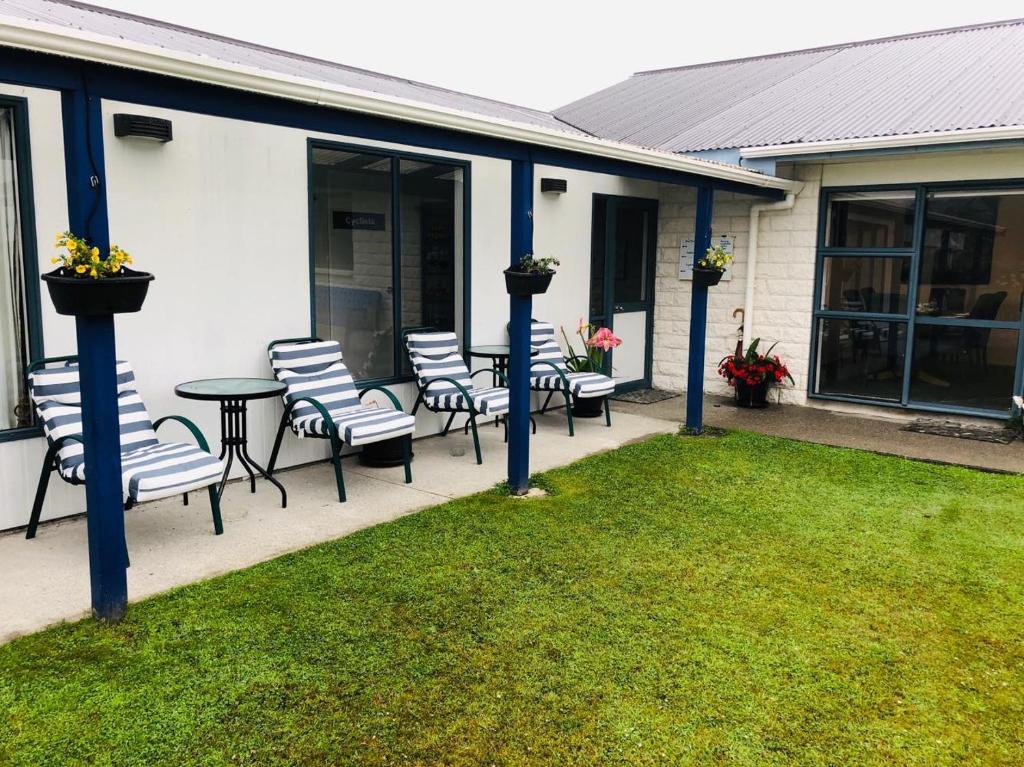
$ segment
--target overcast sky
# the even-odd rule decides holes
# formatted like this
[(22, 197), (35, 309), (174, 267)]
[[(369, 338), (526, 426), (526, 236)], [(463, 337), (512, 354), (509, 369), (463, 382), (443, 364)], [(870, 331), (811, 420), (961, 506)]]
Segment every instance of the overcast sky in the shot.
[(551, 109), (625, 78), (637, 71), (798, 49), (937, 28), (1013, 18), (1022, 14), (1020, 1), (978, 0), (956, 3), (931, 3), (866, 0), (845, 3), (798, 0), (782, 2), (649, 2), (622, 0), (613, 3), (522, 0), (499, 2), (483, 0), (375, 0), (368, 2), (297, 0), (240, 3), (203, 0), (91, 0), (97, 4), (295, 52), (540, 109)]

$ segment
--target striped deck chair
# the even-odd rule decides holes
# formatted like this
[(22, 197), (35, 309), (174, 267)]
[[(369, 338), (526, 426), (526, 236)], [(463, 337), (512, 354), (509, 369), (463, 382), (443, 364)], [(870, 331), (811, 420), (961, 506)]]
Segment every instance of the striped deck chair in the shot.
[[(267, 471), (273, 474), (286, 426), (299, 438), (321, 438), (330, 440), (339, 501), (344, 503), (346, 496), (340, 460), (343, 444), (355, 447), (403, 436), (405, 483), (411, 483), (411, 438), (415, 425), (414, 417), (404, 412), (397, 398), (384, 387), (372, 386), (357, 391), (352, 375), (342, 360), (341, 345), (336, 341), (326, 341), (316, 338), (296, 338), (273, 341), (267, 348), (275, 378), (288, 386), (283, 398), (285, 406)], [(381, 391), (390, 401), (395, 409), (364, 405), (360, 399), (369, 391)]]
[[(508, 379), (495, 369), (480, 369), (471, 375), (459, 351), (456, 333), (419, 330), (405, 332), (405, 341), (419, 391), (413, 415), (421, 404), (434, 413), (446, 412), (451, 414), (441, 434), (446, 436), (457, 413), (468, 413), (467, 429), (471, 427), (477, 464), (482, 464), (482, 459), (476, 422), (477, 416), (505, 417), (509, 410)], [(504, 382), (504, 387), (476, 387), (471, 378), (482, 373), (489, 373)]]
[(574, 437), (571, 397), (582, 398), (604, 398), (604, 407), (607, 426), (612, 426), (608, 398), (614, 391), (615, 385), (613, 378), (597, 373), (570, 371), (556, 337), (553, 325), (535, 320), (531, 322), (531, 346), (532, 350), (530, 380), (531, 390), (549, 393), (540, 412), (545, 413), (554, 393), (561, 392), (565, 401), (569, 435)]
[[(117, 361), (117, 392), (120, 427), (121, 459), (124, 505), (125, 511), (140, 503), (181, 494), (187, 506), (189, 491), (208, 487), (215, 532), (219, 536), (223, 531), (217, 490), (224, 468), (220, 460), (211, 454), (205, 437), (196, 425), (182, 416), (170, 415), (152, 422), (137, 390), (133, 371), (128, 362)], [(48, 442), (48, 446), (26, 536), (31, 539), (35, 536), (51, 472), (56, 470), (62, 479), (76, 486), (86, 483), (79, 369), (76, 356), (40, 360), (31, 364), (28, 373), (29, 393)], [(156, 431), (166, 421), (175, 421), (185, 426), (191, 433), (198, 445), (158, 441)], [(58, 367), (46, 366), (64, 363)]]

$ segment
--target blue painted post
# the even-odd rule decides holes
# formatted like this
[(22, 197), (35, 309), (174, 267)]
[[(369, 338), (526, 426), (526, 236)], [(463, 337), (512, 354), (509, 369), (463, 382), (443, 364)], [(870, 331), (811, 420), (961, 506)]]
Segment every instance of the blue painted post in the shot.
[[(509, 368), (510, 400), (508, 443), (508, 483), (512, 494), (521, 495), (528, 491), (529, 469), (530, 396), (529, 383), (530, 348), (530, 327), (532, 311), (532, 299), (528, 296), (510, 296), (510, 364)], [(532, 210), (533, 206), (533, 165), (531, 161), (512, 161), (511, 202), (511, 263), (516, 264), (527, 252), (532, 252), (533, 232)]]
[[(686, 411), (686, 428), (693, 433), (700, 433), (703, 429), (703, 397), (708, 291), (708, 287), (699, 285), (694, 281), (692, 287), (691, 307), (689, 333), (689, 350)], [(699, 259), (711, 245), (713, 206), (713, 190), (709, 187), (699, 187), (697, 191), (697, 203), (694, 242), (694, 259)]]
[[(97, 618), (114, 621), (122, 617), (127, 606), (126, 557), (116, 382), (115, 330), (113, 314), (95, 317), (77, 316), (76, 323), (82, 405), (84, 456), (86, 479), (87, 523), (92, 609)], [(79, 89), (62, 93), (66, 170), (70, 229), (75, 233), (85, 237), (105, 254), (109, 248), (109, 237), (106, 198), (101, 176), (104, 165), (101, 100)]]

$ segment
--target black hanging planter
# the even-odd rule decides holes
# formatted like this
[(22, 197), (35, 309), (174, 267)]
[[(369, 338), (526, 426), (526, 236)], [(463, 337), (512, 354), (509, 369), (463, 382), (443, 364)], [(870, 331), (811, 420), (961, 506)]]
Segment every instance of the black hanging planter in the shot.
[(597, 418), (603, 415), (606, 397), (590, 397), (582, 398), (573, 396), (572, 416), (578, 418)]
[(513, 267), (504, 270), (507, 293), (514, 296), (529, 296), (546, 293), (555, 272), (551, 271), (542, 273), (536, 272), (522, 272)]
[(770, 382), (764, 381), (758, 384), (750, 385), (736, 378), (735, 383), (735, 396), (737, 405), (741, 407), (758, 409), (767, 407), (769, 403), (767, 397)]
[(693, 280), (694, 284), (704, 287), (709, 287), (717, 285), (721, 280), (724, 272), (716, 269), (711, 269), (698, 267), (694, 267), (693, 272)]
[(46, 282), (53, 303), (58, 314), (80, 316), (97, 316), (137, 312), (141, 309), (148, 291), (149, 283), (155, 279), (152, 274), (123, 267), (117, 275), (97, 279), (72, 276), (65, 268), (61, 267), (53, 271), (42, 275), (41, 279)]

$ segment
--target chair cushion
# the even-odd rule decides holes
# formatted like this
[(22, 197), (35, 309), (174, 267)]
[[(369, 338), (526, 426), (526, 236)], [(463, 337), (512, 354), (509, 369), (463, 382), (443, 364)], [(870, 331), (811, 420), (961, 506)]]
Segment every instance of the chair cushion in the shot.
[(178, 443), (161, 443), (122, 453), (121, 460), (124, 497), (138, 503), (170, 496), (205, 487), (220, 481), (224, 468), (219, 459), (194, 445)]
[[(613, 379), (601, 374), (585, 372), (566, 373), (569, 386), (569, 393), (578, 398), (588, 398), (608, 396), (614, 392), (615, 384)], [(531, 389), (538, 391), (561, 391), (564, 387), (561, 377), (554, 373), (539, 373), (535, 371), (531, 376)]]
[[(541, 372), (548, 371), (553, 374), (552, 365), (564, 372), (568, 372), (561, 348), (556, 338), (554, 328), (551, 324), (537, 321), (532, 321), (531, 326), (531, 367), (536, 367)], [(536, 365), (537, 362), (545, 362), (541, 365)]]
[[(325, 341), (277, 345), (270, 350), (270, 361), (276, 378), (288, 387), (282, 398), (286, 404), (305, 397), (315, 399), (331, 412), (360, 407), (360, 400), (352, 375), (343, 362), (340, 344), (336, 341)], [(303, 430), (302, 421), (323, 419), (316, 407), (307, 402), (300, 402), (291, 412), (290, 418), (293, 429), (298, 433)]]
[(468, 389), (472, 387), (470, 372), (463, 359), (458, 353), (458, 346), (456, 334), (449, 332), (410, 333), (406, 339), (411, 364), (421, 390), (429, 387), (432, 394), (457, 393), (457, 388), (452, 384), (445, 381), (432, 382), (441, 377), (453, 379)]
[[(331, 415), (337, 428), (341, 440), (352, 447), (381, 441), (413, 433), (415, 426), (415, 417), (399, 410), (364, 405), (339, 411), (332, 411)], [(329, 437), (329, 430), (324, 419), (319, 413), (316, 417), (306, 419), (292, 426), (298, 437)]]
[[(475, 408), (480, 414), (489, 415), (499, 415), (509, 412), (509, 394), (508, 389), (501, 387), (467, 389)], [(432, 385), (423, 398), (428, 407), (434, 410), (450, 411), (455, 410), (468, 410), (465, 398), (461, 393), (453, 390), (435, 393)]]

